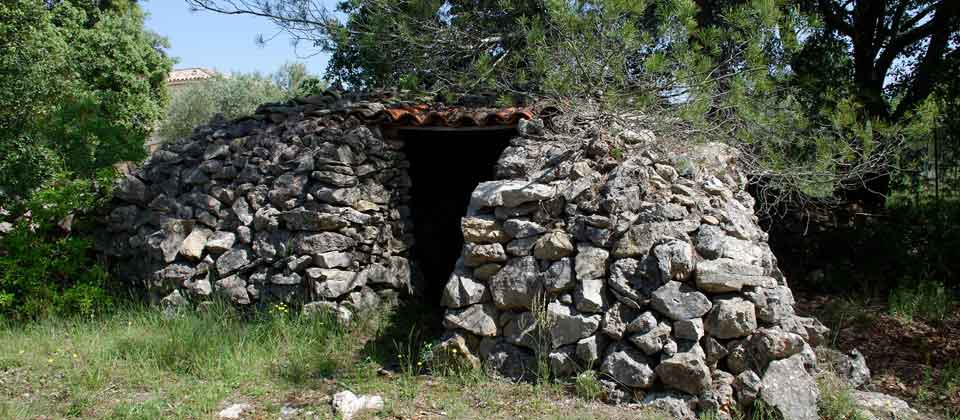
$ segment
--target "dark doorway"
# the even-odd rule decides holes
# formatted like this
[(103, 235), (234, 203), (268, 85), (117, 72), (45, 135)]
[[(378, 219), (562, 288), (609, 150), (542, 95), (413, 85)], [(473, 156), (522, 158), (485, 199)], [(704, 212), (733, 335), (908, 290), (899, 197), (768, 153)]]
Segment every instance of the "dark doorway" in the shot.
[[(515, 129), (485, 130), (460, 129), (440, 131), (412, 130), (399, 130), (399, 136), (404, 142), (404, 151), (410, 164), (409, 173), (412, 182), (410, 203), (416, 241), (412, 251), (414, 259), (424, 278), (422, 282), (424, 298), (430, 303), (439, 303), (443, 288), (459, 257), (463, 246), (463, 240), (460, 223), (468, 207), (472, 191), (479, 183), (493, 179), (496, 162), (515, 134)], [(436, 304), (430, 304), (430, 308), (442, 309)]]

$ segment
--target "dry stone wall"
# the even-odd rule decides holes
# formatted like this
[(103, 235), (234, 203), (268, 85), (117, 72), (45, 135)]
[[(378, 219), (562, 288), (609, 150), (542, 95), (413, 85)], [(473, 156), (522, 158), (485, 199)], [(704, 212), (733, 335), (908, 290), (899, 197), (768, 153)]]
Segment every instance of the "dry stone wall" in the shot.
[(461, 258), (445, 287), (441, 304), (447, 308), (443, 322), (448, 331), (440, 348), (447, 361), (477, 366), (482, 364), (514, 379), (537, 376), (537, 361), (548, 363), (554, 375), (569, 376), (590, 368), (601, 372), (612, 400), (647, 397), (644, 402), (669, 406), (679, 417), (689, 417), (694, 410), (730, 413), (733, 407), (749, 407), (758, 398), (779, 409), (787, 419), (816, 419), (817, 388), (808, 372), (817, 361), (812, 347), (823, 341), (826, 328), (814, 319), (795, 315), (792, 295), (753, 213), (754, 199), (745, 191), (746, 179), (736, 166), (736, 150), (720, 144), (678, 147), (657, 146), (652, 133), (627, 131), (617, 137), (600, 132), (582, 139), (549, 135), (535, 122), (521, 122), (521, 136), (503, 154), (497, 166), (497, 180), (478, 185), (461, 226), (465, 240)]
[[(696, 411), (718, 412), (723, 416), (761, 400), (789, 419), (816, 419), (817, 389), (809, 372), (817, 364), (813, 347), (823, 342), (827, 329), (815, 319), (796, 316), (792, 295), (753, 213), (754, 205), (733, 149), (719, 144), (681, 145), (658, 142), (654, 133), (612, 127), (546, 128), (541, 120), (523, 119), (513, 140), (497, 162), (495, 180), (477, 185), (462, 219), (463, 249), (439, 301), (420, 304), (446, 307), (442, 323), (446, 329), (436, 360), (486, 367), (514, 379), (532, 378), (544, 362), (557, 377), (592, 369), (599, 372), (609, 401), (637, 400), (669, 410), (681, 419)], [(304, 310), (330, 312), (346, 323), (357, 314), (415, 291), (410, 195), (409, 163), (398, 142), (384, 139), (377, 125), (362, 116), (389, 115), (382, 104), (373, 103), (336, 113), (315, 105), (269, 106), (252, 118), (198, 128), (192, 137), (164, 146), (121, 183), (97, 246), (114, 260), (122, 278), (141, 283), (150, 296), (170, 307), (206, 302), (218, 295), (239, 305), (265, 305), (274, 302), (302, 302)], [(459, 121), (445, 113), (430, 118)], [(487, 118), (520, 113), (481, 114)]]
[(150, 296), (170, 306), (202, 302), (219, 295), (239, 305), (260, 305), (275, 302), (305, 303), (304, 311), (328, 311), (346, 322), (358, 312), (373, 308), (412, 291), (410, 263), (407, 258), (412, 240), (407, 204), (410, 181), (405, 170), (408, 164), (397, 143), (385, 141), (376, 127), (369, 127), (356, 118), (339, 115), (304, 117), (302, 107), (284, 108), (276, 105), (255, 118), (198, 128), (192, 137), (161, 147), (143, 166), (123, 179), (98, 246), (117, 261), (122, 278), (142, 283)]

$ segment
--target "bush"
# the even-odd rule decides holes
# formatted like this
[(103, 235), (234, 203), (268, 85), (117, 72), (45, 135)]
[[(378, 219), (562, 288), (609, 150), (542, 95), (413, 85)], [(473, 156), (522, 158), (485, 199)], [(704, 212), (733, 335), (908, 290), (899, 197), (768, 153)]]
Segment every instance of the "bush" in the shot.
[(92, 240), (82, 234), (86, 212), (100, 205), (110, 190), (102, 187), (112, 182), (115, 173), (111, 170), (103, 170), (94, 181), (72, 179), (66, 174), (58, 175), (57, 180), (34, 192), (30, 200), (13, 209), (13, 213), (20, 215), (12, 231), (0, 238), (0, 315), (14, 319), (33, 319), (56, 315), (75, 315), (88, 316), (108, 310), (113, 306), (113, 298), (107, 291), (110, 278), (106, 269), (96, 261)]

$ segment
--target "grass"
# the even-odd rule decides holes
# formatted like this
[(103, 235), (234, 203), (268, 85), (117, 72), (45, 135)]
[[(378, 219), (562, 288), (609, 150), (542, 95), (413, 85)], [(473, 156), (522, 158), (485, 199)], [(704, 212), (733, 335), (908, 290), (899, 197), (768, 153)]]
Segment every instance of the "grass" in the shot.
[(921, 318), (927, 320), (942, 320), (950, 313), (954, 303), (953, 298), (942, 284), (930, 281), (926, 281), (913, 286), (898, 286), (889, 296), (889, 311), (891, 315), (910, 322), (915, 318)]
[(224, 305), (214, 305), (201, 312), (191, 312), (169, 319), (151, 308), (132, 308), (94, 319), (51, 319), (25, 324), (0, 324), (0, 418), (102, 418), (113, 419), (214, 418), (219, 410), (233, 403), (247, 402), (255, 407), (251, 418), (278, 418), (283, 406), (299, 408), (305, 417), (331, 418), (328, 396), (342, 389), (383, 396), (387, 407), (377, 416), (411, 418), (546, 418), (569, 419), (612, 418), (658, 418), (656, 414), (629, 407), (614, 407), (574, 395), (572, 383), (517, 384), (493, 378), (480, 372), (440, 371), (425, 375), (434, 332), (416, 326), (429, 325), (414, 308), (363, 319), (346, 330), (321, 317), (301, 317), (275, 308), (263, 315), (243, 315)]
[(833, 373), (829, 372), (825, 372), (817, 377), (817, 382), (821, 397), (818, 406), (818, 413), (823, 420), (866, 420), (869, 418), (858, 409), (851, 394), (851, 388)]

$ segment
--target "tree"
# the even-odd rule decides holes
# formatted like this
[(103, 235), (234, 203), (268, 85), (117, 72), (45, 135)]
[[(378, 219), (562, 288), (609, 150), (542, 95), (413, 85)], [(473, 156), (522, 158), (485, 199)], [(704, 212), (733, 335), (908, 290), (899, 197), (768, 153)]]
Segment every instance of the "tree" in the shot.
[(281, 101), (317, 93), (325, 88), (326, 84), (308, 71), (303, 63), (289, 62), (282, 65), (275, 73), (266, 76), (258, 73), (236, 74), (227, 77), (221, 76), (182, 89), (173, 94), (166, 116), (155, 133), (164, 141), (168, 141), (188, 136), (196, 126), (206, 123), (216, 116), (231, 119), (252, 114), (258, 106), (264, 103)]
[(173, 62), (162, 51), (166, 41), (143, 28), (143, 13), (134, 2), (116, 0), (109, 2), (69, 1), (40, 2), (29, 0), (17, 0), (0, 6), (0, 114), (0, 201), (26, 197), (33, 190), (59, 173), (61, 177), (92, 177), (94, 173), (119, 161), (136, 160), (144, 156), (143, 142), (161, 116), (167, 99), (164, 80)]

